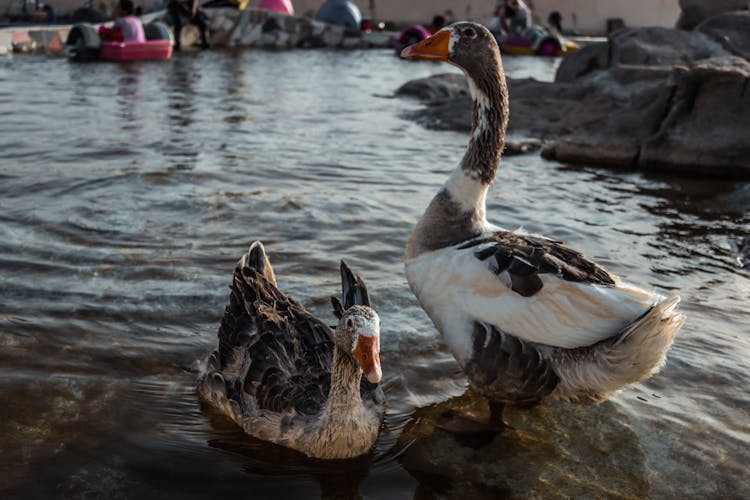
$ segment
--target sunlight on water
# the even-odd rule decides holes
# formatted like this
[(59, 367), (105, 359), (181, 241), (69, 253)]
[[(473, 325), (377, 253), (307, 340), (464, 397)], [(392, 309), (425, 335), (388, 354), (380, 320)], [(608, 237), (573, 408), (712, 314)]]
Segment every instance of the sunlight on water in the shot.
[[(487, 207), (494, 223), (562, 239), (631, 282), (667, 294), (680, 293), (688, 319), (661, 374), (596, 407), (552, 403), (508, 413), (513, 429), (489, 442), (458, 442), (435, 427), (446, 408), (484, 406), (465, 390), (465, 380), (406, 286), (401, 255), (412, 226), (460, 156), (467, 138), (459, 133), (426, 131), (402, 117), (420, 104), (390, 97), (405, 81), (457, 69), (399, 60), (388, 51), (323, 51), (182, 53), (164, 64), (73, 64), (54, 58), (20, 57), (0, 61), (0, 110), (4, 125), (0, 140), (0, 449), (3, 461), (0, 489), (14, 496), (133, 498), (163, 494), (211, 498), (227, 495), (263, 498), (281, 491), (295, 497), (454, 498), (513, 496), (740, 496), (750, 488), (746, 465), (750, 457), (750, 366), (750, 273), (737, 264), (736, 245), (748, 232), (749, 185), (548, 163), (534, 155), (504, 159)], [(383, 323), (382, 361), (389, 412), (373, 456), (332, 466), (247, 437), (227, 418), (199, 402), (194, 389), (196, 361), (213, 347), (234, 263), (254, 239), (264, 240), (282, 288), (331, 322), (326, 297), (338, 292), (338, 261), (343, 257), (366, 278)], [(556, 60), (505, 59), (510, 76), (552, 79)]]

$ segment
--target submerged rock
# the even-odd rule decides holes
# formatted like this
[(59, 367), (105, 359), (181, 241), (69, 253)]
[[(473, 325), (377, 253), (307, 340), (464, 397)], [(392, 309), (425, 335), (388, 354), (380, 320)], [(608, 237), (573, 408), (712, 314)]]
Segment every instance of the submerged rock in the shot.
[(463, 396), (415, 411), (410, 422), (400, 434), (396, 449), (403, 450), (398, 459), (407, 471), (420, 480), (420, 498), (503, 498), (527, 497), (644, 498), (650, 493), (649, 475), (644, 451), (626, 416), (611, 402), (598, 405), (582, 406), (550, 401), (529, 410), (507, 408), (505, 415), (512, 427), (501, 434), (483, 436), (457, 437), (439, 428), (449, 410), (486, 412), (486, 402), (469, 391)]

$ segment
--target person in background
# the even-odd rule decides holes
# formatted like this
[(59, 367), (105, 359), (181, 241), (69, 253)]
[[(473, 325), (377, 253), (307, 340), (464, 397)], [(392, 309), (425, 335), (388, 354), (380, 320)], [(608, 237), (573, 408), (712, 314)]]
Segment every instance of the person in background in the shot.
[(438, 14), (433, 17), (431, 25), (427, 28), (431, 35), (435, 33), (443, 28), (446, 24), (446, 20), (444, 16)]
[(531, 26), (532, 22), (532, 17), (530, 8), (525, 4), (523, 0), (509, 0), (502, 2), (498, 2), (497, 9), (497, 15), (499, 18), (502, 29), (507, 33), (522, 32)]
[(548, 19), (548, 28), (551, 33), (557, 36), (561, 36), (563, 32), (563, 29), (561, 24), (562, 18), (561, 14), (557, 11), (554, 11), (549, 14)]
[(102, 25), (98, 31), (100, 38), (104, 41), (146, 42), (143, 26), (140, 20), (133, 15), (134, 11), (134, 5), (132, 0), (119, 0), (119, 16), (115, 20), (113, 25), (110, 29)]
[(198, 27), (201, 35), (201, 48), (205, 49), (210, 47), (207, 36), (207, 27), (205, 14), (199, 7), (199, 0), (169, 0), (167, 4), (167, 9), (173, 21), (174, 37), (174, 47), (176, 51), (181, 49), (180, 35), (183, 25), (183, 16), (191, 23)]

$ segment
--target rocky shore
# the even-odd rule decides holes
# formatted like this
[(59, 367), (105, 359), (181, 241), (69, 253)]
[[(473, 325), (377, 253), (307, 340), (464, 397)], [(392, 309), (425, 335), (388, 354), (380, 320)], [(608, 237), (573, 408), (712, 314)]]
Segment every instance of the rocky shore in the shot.
[[(508, 78), (510, 93), (510, 144), (517, 149), (518, 139), (544, 142), (543, 156), (563, 162), (616, 165), (729, 178), (750, 178), (750, 45), (750, 10), (723, 13), (702, 21), (691, 31), (656, 27), (623, 30), (613, 34), (604, 42), (587, 46), (567, 56), (559, 66), (554, 82)], [(450, 74), (409, 82), (397, 90), (397, 95), (419, 97), (427, 106), (411, 116), (426, 126), (439, 129), (469, 130), (471, 119), (470, 97), (464, 75)]]

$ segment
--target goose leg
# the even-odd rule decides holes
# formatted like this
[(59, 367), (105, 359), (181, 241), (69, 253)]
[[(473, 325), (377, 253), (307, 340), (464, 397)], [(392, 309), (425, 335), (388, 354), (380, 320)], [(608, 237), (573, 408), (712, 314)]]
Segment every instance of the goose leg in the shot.
[(472, 412), (465, 412), (449, 411), (444, 414), (449, 420), (436, 426), (438, 428), (454, 434), (467, 436), (476, 435), (495, 434), (502, 433), (509, 425), (503, 420), (503, 410), (506, 404), (490, 401), (489, 406), (490, 410), (489, 415), (483, 415)]

